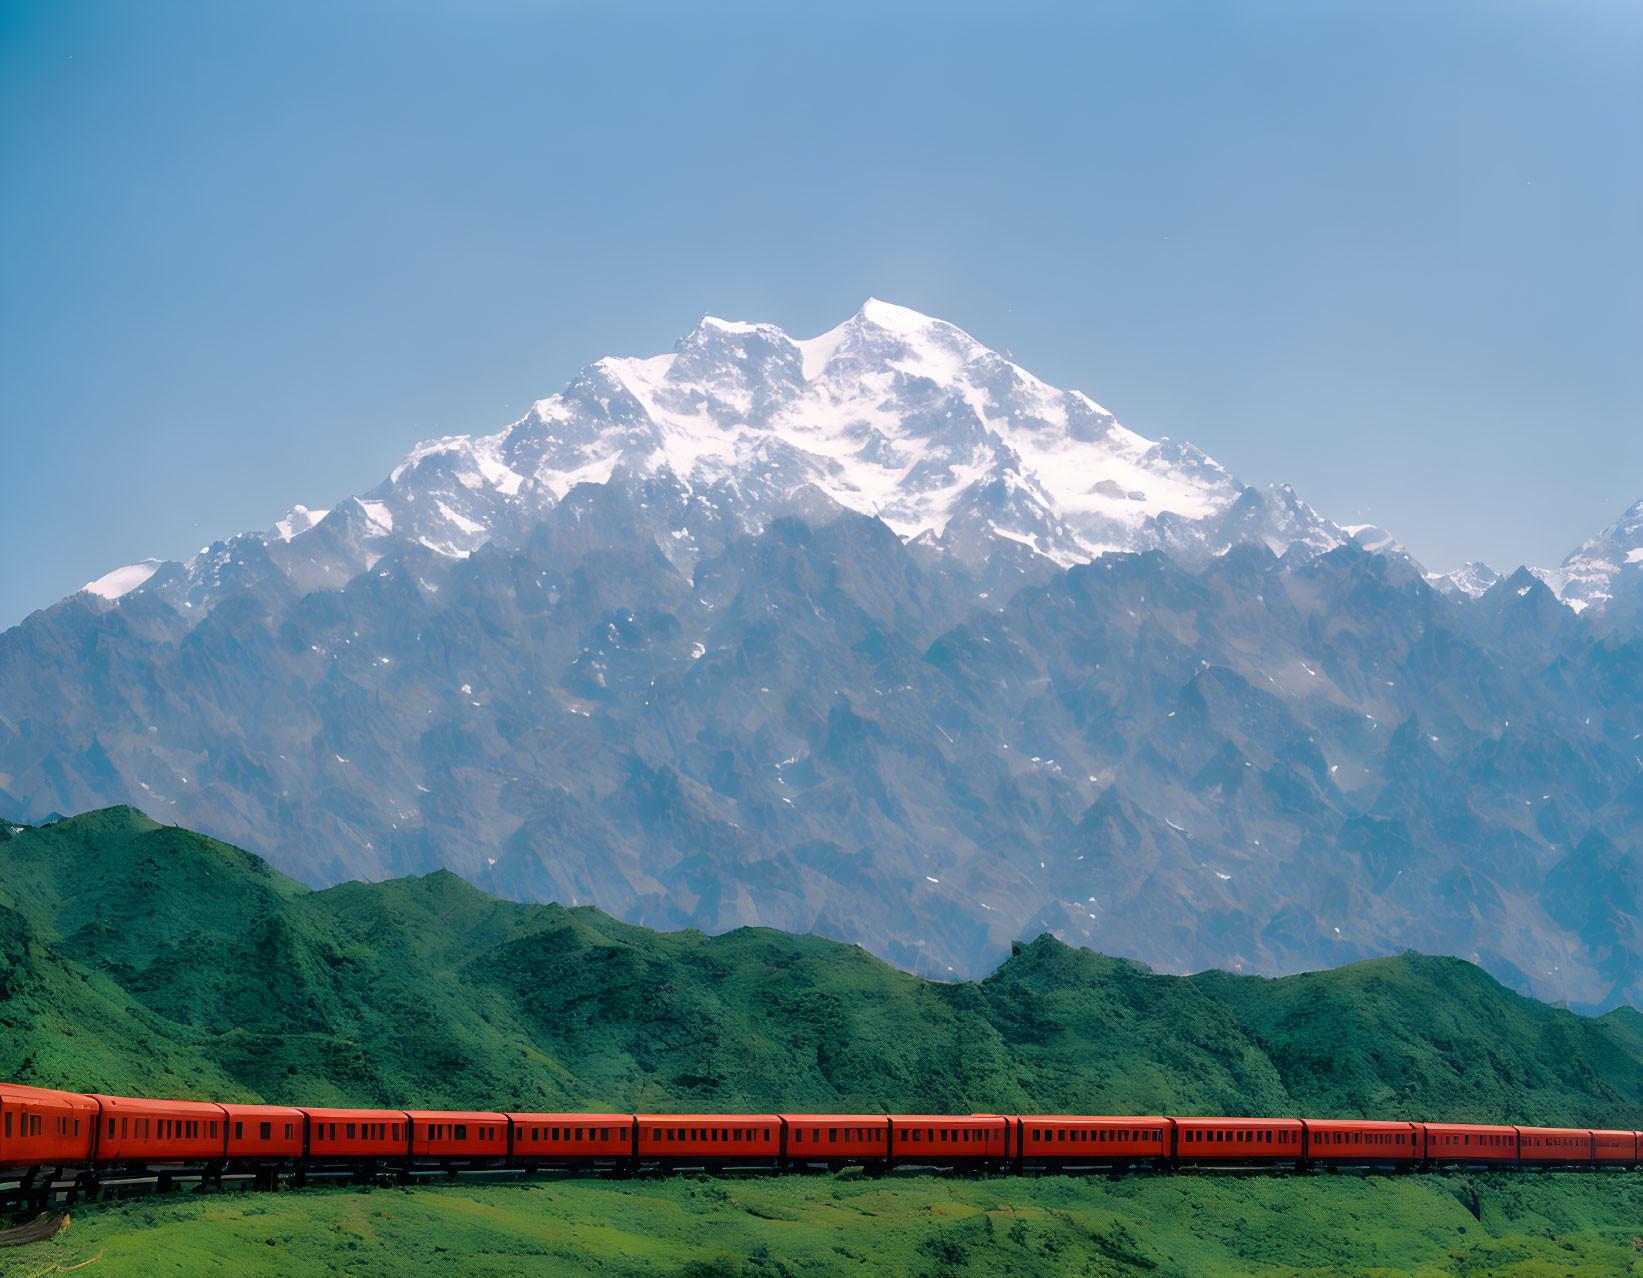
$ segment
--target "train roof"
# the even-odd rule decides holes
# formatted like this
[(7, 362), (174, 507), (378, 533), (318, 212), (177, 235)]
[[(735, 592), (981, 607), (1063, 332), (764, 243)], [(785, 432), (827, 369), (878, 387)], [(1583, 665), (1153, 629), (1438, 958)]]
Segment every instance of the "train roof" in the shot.
[(405, 1115), (416, 1121), (450, 1122), (507, 1123), (508, 1115), (495, 1111), (416, 1110), (415, 1110), (407, 1110)]
[(112, 1109), (146, 1113), (150, 1115), (195, 1118), (220, 1118), (226, 1113), (221, 1103), (166, 1099), (123, 1097), (100, 1094), (90, 1094), (105, 1110)]
[(890, 1125), (890, 1116), (882, 1114), (842, 1114), (789, 1113), (780, 1115), (785, 1121), (799, 1123), (841, 1125)]
[(300, 1112), (316, 1119), (346, 1121), (350, 1120), (399, 1121), (407, 1119), (408, 1115), (405, 1111), (381, 1109), (361, 1109), (310, 1107), (298, 1107)]
[(968, 1125), (1002, 1123), (1010, 1121), (1007, 1117), (1000, 1115), (977, 1114), (961, 1115), (913, 1115), (896, 1114), (887, 1116), (894, 1123), (924, 1124), (932, 1126), (938, 1124), (955, 1124)]
[(229, 1103), (222, 1103), (222, 1108), (232, 1117), (300, 1117), (303, 1111), (295, 1107), (260, 1104)]
[(617, 1114), (566, 1112), (549, 1113), (543, 1112), (511, 1112), (503, 1116), (514, 1123), (561, 1125), (567, 1124), (600, 1125), (632, 1122), (635, 1116), (631, 1114)]
[(0, 1100), (12, 1105), (25, 1104), (43, 1104), (66, 1105), (74, 1109), (95, 1109), (98, 1103), (88, 1094), (38, 1088), (23, 1085), (0, 1082)]
[(1141, 1123), (1151, 1124), (1170, 1123), (1175, 1120), (1164, 1116), (1152, 1115), (1129, 1116), (1125, 1115), (1044, 1115), (1023, 1114), (1009, 1117), (1031, 1122), (1108, 1123), (1122, 1125)]

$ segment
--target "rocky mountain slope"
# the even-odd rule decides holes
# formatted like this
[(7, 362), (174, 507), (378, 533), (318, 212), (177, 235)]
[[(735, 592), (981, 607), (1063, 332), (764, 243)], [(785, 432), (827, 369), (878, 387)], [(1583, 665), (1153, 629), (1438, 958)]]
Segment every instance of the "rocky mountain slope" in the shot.
[(1192, 447), (1135, 437), (1085, 397), (1051, 389), (950, 325), (875, 302), (823, 338), (795, 342), (771, 326), (705, 321), (669, 357), (601, 361), (500, 435), (423, 445), (374, 493), (206, 548), (190, 562), (124, 568), (0, 636), (0, 811), (24, 820), (126, 802), (257, 850), (312, 884), (450, 869), (500, 896), (598, 905), (632, 921), (720, 930), (751, 922), (851, 939), (926, 976), (989, 970), (1017, 937), (1042, 930), (1181, 972), (1216, 965), (1269, 974), (1413, 948), (1474, 958), (1518, 989), (1596, 1009), (1635, 997), (1643, 649), (1622, 608), (1635, 529), (1624, 521), (1582, 561), (1615, 570), (1568, 572), (1592, 602), (1578, 614), (1529, 571), (1435, 586), (1384, 531), (1333, 526), (1284, 488), (1248, 489)]

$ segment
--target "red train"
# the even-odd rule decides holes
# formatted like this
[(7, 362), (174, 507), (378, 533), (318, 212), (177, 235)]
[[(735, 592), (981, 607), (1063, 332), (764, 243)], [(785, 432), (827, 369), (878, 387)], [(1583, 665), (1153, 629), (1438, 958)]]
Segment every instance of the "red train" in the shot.
[(425, 1171), (496, 1168), (832, 1167), (913, 1164), (1013, 1171), (1048, 1168), (1211, 1165), (1340, 1166), (1637, 1166), (1643, 1132), (1469, 1124), (1241, 1117), (810, 1114), (599, 1114), (308, 1108), (86, 1095), (0, 1083), (0, 1179), (13, 1187), (0, 1198), (25, 1203), (65, 1184), (87, 1191), (114, 1177), (247, 1174), (267, 1185), (285, 1176), (300, 1184), (311, 1176), (404, 1177)]

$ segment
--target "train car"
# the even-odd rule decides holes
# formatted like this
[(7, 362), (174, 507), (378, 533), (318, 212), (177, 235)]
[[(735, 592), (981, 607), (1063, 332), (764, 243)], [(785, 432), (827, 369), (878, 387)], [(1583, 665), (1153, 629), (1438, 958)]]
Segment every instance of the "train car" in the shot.
[(637, 1155), (640, 1160), (706, 1165), (776, 1162), (781, 1156), (784, 1126), (779, 1115), (731, 1115), (641, 1114), (634, 1117), (638, 1128)]
[(1521, 1162), (1538, 1164), (1561, 1163), (1574, 1163), (1589, 1164), (1595, 1161), (1593, 1135), (1590, 1130), (1534, 1127), (1518, 1127), (1519, 1145), (1518, 1158)]
[(0, 1167), (64, 1166), (85, 1164), (91, 1158), (98, 1108), (95, 1101), (82, 1094), (0, 1083)]
[(891, 1115), (891, 1160), (896, 1163), (975, 1164), (990, 1161), (1002, 1162), (1011, 1152), (1010, 1118), (996, 1115), (943, 1116), (937, 1115)]
[(861, 1163), (883, 1161), (889, 1159), (891, 1123), (886, 1115), (859, 1115), (781, 1114), (786, 1132), (785, 1156), (791, 1163)]
[(300, 1158), (304, 1152), (306, 1118), (301, 1110), (291, 1107), (238, 1104), (224, 1104), (223, 1108), (226, 1122), (226, 1154), (233, 1158), (282, 1160)]
[(1174, 1137), (1174, 1121), (1168, 1117), (1077, 1116), (1024, 1116), (1013, 1119), (1016, 1129), (1015, 1156), (1027, 1162), (1051, 1164), (1122, 1164), (1166, 1159), (1170, 1154)]
[(1593, 1141), (1593, 1161), (1597, 1163), (1630, 1164), (1637, 1162), (1637, 1133), (1633, 1131), (1598, 1129), (1592, 1131)]
[(579, 1113), (519, 1113), (503, 1115), (513, 1128), (511, 1159), (527, 1166), (588, 1166), (627, 1160), (635, 1154), (632, 1115)]
[(1302, 1120), (1305, 1132), (1303, 1155), (1307, 1160), (1328, 1164), (1411, 1164), (1425, 1159), (1425, 1135), (1423, 1126), (1414, 1123), (1364, 1120), (1308, 1120)]
[(220, 1159), (225, 1155), (226, 1132), (224, 1107), (217, 1103), (94, 1095), (90, 1098), (99, 1106), (99, 1130), (94, 1156), (95, 1162), (150, 1165), (193, 1164)]
[(1304, 1156), (1304, 1127), (1300, 1119), (1256, 1118), (1176, 1117), (1174, 1157), (1183, 1162), (1217, 1162), (1272, 1163), (1301, 1160)]
[(403, 1159), (410, 1155), (411, 1122), (405, 1111), (301, 1107), (299, 1111), (307, 1118), (307, 1145), (304, 1152), (309, 1158), (324, 1162), (345, 1162), (354, 1160)]
[(464, 1111), (416, 1111), (406, 1112), (412, 1124), (412, 1158), (473, 1163), (505, 1160), (508, 1152), (507, 1146), (509, 1122), (507, 1115), (494, 1112)]
[(1425, 1123), (1427, 1161), (1446, 1163), (1515, 1163), (1518, 1159), (1518, 1134), (1515, 1127), (1500, 1125)]

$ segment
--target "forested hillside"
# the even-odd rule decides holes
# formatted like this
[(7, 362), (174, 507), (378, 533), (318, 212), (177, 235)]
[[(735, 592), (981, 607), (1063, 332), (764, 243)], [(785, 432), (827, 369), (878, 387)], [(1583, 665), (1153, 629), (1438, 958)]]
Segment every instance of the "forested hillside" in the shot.
[(526, 1107), (1269, 1113), (1643, 1125), (1643, 1022), (1629, 1008), (1592, 1020), (1515, 995), (1466, 962), (1410, 955), (1274, 981), (1212, 973), (1173, 978), (1040, 936), (982, 982), (934, 983), (889, 966), (854, 946), (767, 930), (661, 933), (619, 923), (596, 910), (499, 902), (447, 873), (311, 892), (245, 852), (119, 807), (39, 827), (0, 827), (0, 1076), (44, 1086), (317, 1103)]

